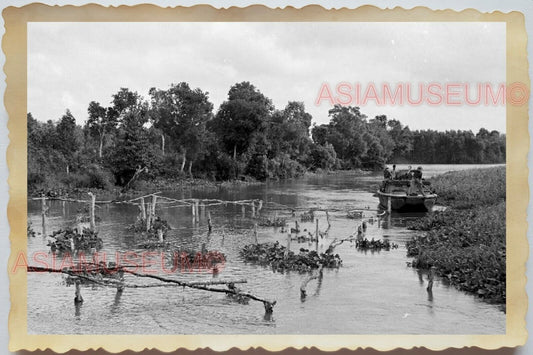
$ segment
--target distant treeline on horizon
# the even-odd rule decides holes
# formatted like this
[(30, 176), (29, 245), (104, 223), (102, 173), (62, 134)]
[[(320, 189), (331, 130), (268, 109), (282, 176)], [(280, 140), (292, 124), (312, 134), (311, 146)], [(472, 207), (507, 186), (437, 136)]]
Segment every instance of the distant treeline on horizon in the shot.
[(467, 164), (505, 163), (505, 134), (481, 128), (475, 135), (472, 131), (457, 131), (411, 130), (399, 121), (382, 115), (369, 119), (361, 112), (359, 107), (335, 105), (329, 112), (330, 123), (311, 126), (312, 118), (301, 102), (289, 102), (284, 109), (276, 109), (270, 100), (249, 82), (237, 83), (230, 88), (227, 98), (216, 113), (208, 97), (208, 93), (182, 82), (165, 90), (151, 88), (148, 100), (124, 87), (112, 96), (111, 106), (105, 107), (93, 101), (88, 104), (88, 118), (83, 126), (79, 126), (69, 110), (57, 121), (40, 122), (27, 113), (28, 137), (28, 191), (60, 186), (71, 188), (81, 187), (110, 188), (127, 184), (138, 170), (144, 168), (141, 178), (145, 180), (193, 177), (214, 180), (244, 179), (249, 176), (259, 180), (291, 178), (308, 171), (344, 169), (381, 169), (386, 163)]

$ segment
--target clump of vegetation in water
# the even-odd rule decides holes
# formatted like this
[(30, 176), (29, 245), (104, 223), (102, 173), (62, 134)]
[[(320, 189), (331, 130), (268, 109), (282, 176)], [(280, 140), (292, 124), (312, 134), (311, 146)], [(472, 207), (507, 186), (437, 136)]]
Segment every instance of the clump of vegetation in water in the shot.
[(505, 303), (506, 295), (506, 247), (505, 168), (497, 168), (449, 173), (435, 179), (439, 197), (444, 195), (444, 200), (451, 207), (445, 211), (432, 213), (408, 225), (409, 229), (424, 231), (424, 235), (414, 237), (406, 244), (408, 256), (415, 257), (411, 266), (424, 269), (434, 266), (436, 274), (463, 290), (474, 293), (485, 300), (496, 303)]
[[(121, 281), (121, 276), (118, 271), (119, 269), (114, 262), (110, 262), (106, 263), (102, 261), (98, 264), (86, 263), (79, 263), (72, 267), (67, 268), (68, 271), (75, 273), (75, 275), (65, 275), (65, 282), (67, 286), (74, 285), (78, 280), (80, 284), (96, 285), (90, 279), (102, 282), (116, 282)], [(82, 277), (74, 276), (76, 275), (80, 275)]]
[(28, 223), (27, 228), (27, 236), (30, 237), (35, 237), (36, 235), (36, 233)]
[(314, 216), (314, 211), (315, 210), (311, 209), (309, 211), (302, 213), (301, 217), (301, 221), (304, 222), (314, 222), (315, 214)]
[(93, 249), (100, 250), (103, 246), (103, 242), (96, 232), (89, 229), (84, 228), (80, 235), (76, 229), (67, 228), (68, 229), (53, 232), (50, 238), (54, 240), (48, 241), (48, 246), (50, 246), (52, 252), (58, 251), (61, 252), (79, 250), (89, 250)]
[(135, 223), (129, 227), (129, 231), (130, 230), (136, 233), (144, 233), (150, 239), (159, 239), (158, 230), (162, 230), (164, 236), (168, 230), (172, 230), (169, 224), (166, 220), (160, 218), (159, 216), (155, 216), (155, 217), (151, 224), (150, 229), (146, 232), (146, 220), (141, 217), (138, 217)]
[(319, 254), (315, 251), (310, 251), (301, 247), (299, 254), (289, 251), (286, 254), (286, 247), (282, 246), (278, 241), (274, 243), (250, 244), (245, 246), (240, 252), (240, 256), (246, 261), (252, 263), (265, 266), (271, 266), (273, 270), (281, 272), (286, 271), (292, 271), (307, 272), (321, 267), (328, 268), (337, 268), (342, 265), (342, 261), (339, 255), (329, 250), (324, 253)]
[(266, 218), (266, 217), (258, 220), (258, 226), (269, 227), (283, 227), (287, 225), (287, 219), (285, 218), (275, 217), (271, 219), (272, 218)]
[(378, 250), (384, 250), (388, 251), (392, 249), (396, 249), (398, 248), (398, 244), (394, 243), (392, 243), (388, 240), (375, 240), (373, 237), (370, 241), (366, 238), (356, 240), (356, 248), (359, 250), (364, 250), (362, 251), (371, 250), (375, 251)]

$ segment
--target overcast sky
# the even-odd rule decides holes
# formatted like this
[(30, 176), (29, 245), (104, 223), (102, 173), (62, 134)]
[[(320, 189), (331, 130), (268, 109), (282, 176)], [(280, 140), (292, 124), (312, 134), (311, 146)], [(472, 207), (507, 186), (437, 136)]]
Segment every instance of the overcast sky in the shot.
[[(166, 90), (171, 83), (188, 82), (191, 87), (207, 91), (216, 111), (226, 98), (229, 88), (237, 82), (250, 81), (281, 110), (290, 101), (303, 101), (315, 123), (327, 123), (330, 106), (325, 100), (320, 106), (315, 105), (322, 83), (329, 83), (333, 88), (340, 82), (380, 85), (387, 82), (392, 88), (399, 83), (455, 83), (505, 83), (505, 23), (220, 23), (192, 23), (28, 23), (28, 110), (37, 120), (59, 119), (68, 107), (81, 125), (87, 118), (87, 108), (90, 101), (99, 101), (104, 107), (110, 104), (112, 95), (124, 86), (146, 97), (151, 86)], [(480, 105), (471, 107), (392, 105), (378, 107), (371, 101), (360, 109), (371, 118), (382, 113), (416, 129), (457, 129), (477, 131), (480, 127), (505, 132), (505, 107)]]

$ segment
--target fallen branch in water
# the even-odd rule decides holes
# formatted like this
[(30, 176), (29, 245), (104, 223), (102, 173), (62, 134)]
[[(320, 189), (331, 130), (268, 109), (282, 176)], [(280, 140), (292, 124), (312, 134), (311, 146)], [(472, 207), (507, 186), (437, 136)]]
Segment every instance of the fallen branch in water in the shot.
[(315, 279), (321, 278), (323, 275), (323, 265), (321, 265), (321, 266), (317, 272), (316, 274), (310, 276), (302, 282), (301, 286), (300, 287), (300, 296), (302, 301), (305, 300), (306, 296), (307, 296), (306, 289), (307, 284), (311, 281)]
[[(247, 280), (225, 281), (220, 280), (214, 281), (186, 282), (170, 279), (155, 275), (143, 274), (129, 270), (124, 267), (117, 267), (114, 269), (110, 269), (109, 272), (117, 271), (121, 271), (140, 277), (152, 278), (167, 283), (171, 283), (179, 286), (186, 287), (213, 292), (223, 293), (236, 296), (243, 297), (258, 301), (263, 303), (266, 313), (273, 313), (273, 307), (277, 302), (263, 299), (248, 293), (238, 291), (234, 286), (235, 283), (245, 283)], [(27, 269), (28, 272), (43, 272), (62, 273), (90, 281), (103, 286), (108, 286), (120, 288), (136, 288), (157, 287), (154, 285), (138, 285), (126, 284), (120, 281), (105, 281), (86, 276), (78, 272), (71, 271), (67, 269), (56, 269), (28, 266)], [(210, 287), (206, 285), (214, 285), (217, 284), (227, 284), (229, 289), (222, 289)]]
[[(126, 269), (122, 269), (126, 272), (139, 277), (144, 277), (156, 279), (160, 281), (170, 283), (174, 283), (180, 286), (203, 290), (208, 291), (221, 293), (225, 293), (231, 295), (240, 296), (244, 297), (261, 302), (262, 302), (264, 306), (267, 313), (272, 313), (273, 307), (277, 302), (275, 301), (271, 302), (266, 300), (247, 293), (236, 291), (233, 289), (221, 289), (204, 286), (200, 284), (194, 283), (188, 283), (181, 281), (170, 279), (165, 278), (155, 275), (143, 274), (137, 273)], [(228, 283), (228, 287), (233, 284), (232, 283)]]

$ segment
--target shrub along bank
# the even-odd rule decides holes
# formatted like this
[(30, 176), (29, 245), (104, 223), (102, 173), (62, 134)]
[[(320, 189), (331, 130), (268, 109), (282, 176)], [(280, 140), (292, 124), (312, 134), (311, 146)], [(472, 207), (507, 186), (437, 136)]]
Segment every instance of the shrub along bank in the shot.
[(505, 304), (506, 295), (506, 215), (505, 192), (505, 167), (488, 168), (447, 173), (432, 179), (432, 184), (439, 196), (440, 203), (450, 206), (447, 210), (430, 214), (410, 224), (409, 229), (424, 231), (425, 233), (411, 239), (407, 244), (408, 255), (414, 258), (411, 266), (423, 269), (435, 268), (435, 273), (460, 289), (474, 293), (488, 302)]

